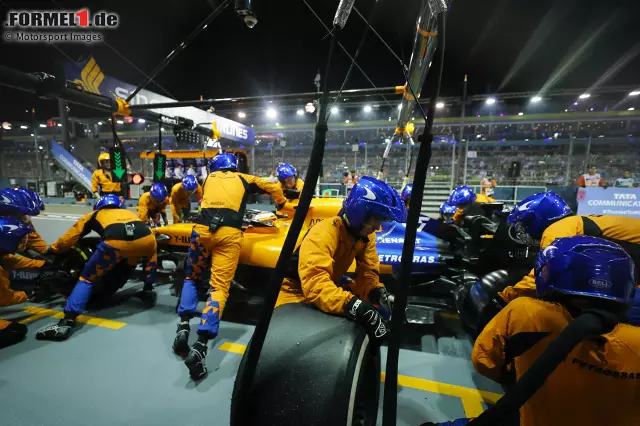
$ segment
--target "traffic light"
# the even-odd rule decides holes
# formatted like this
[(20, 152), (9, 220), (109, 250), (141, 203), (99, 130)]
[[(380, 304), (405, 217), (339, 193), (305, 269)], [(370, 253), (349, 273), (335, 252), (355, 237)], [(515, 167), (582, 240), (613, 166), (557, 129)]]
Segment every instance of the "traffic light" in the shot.
[(132, 184), (139, 185), (143, 183), (144, 181), (145, 180), (143, 175), (138, 173), (132, 176), (131, 181), (130, 183)]
[(164, 178), (166, 170), (166, 155), (162, 154), (156, 153), (154, 157), (153, 168), (153, 182), (159, 182)]
[(112, 180), (115, 182), (125, 182), (126, 178), (126, 161), (125, 152), (122, 147), (114, 147), (110, 149), (111, 168), (112, 176)]

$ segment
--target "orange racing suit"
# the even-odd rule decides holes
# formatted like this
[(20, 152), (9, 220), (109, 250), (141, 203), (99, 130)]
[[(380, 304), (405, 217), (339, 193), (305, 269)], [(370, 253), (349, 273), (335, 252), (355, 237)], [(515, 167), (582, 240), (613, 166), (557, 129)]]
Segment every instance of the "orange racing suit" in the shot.
[(193, 228), (188, 256), (186, 276), (180, 299), (178, 313), (182, 319), (192, 316), (196, 309), (198, 300), (196, 284), (202, 277), (204, 271), (209, 267), (211, 272), (210, 283), (211, 289), (198, 329), (198, 334), (214, 338), (218, 332), (219, 324), (229, 292), (229, 287), (238, 263), (243, 239), (242, 223), (248, 195), (265, 192), (269, 193), (279, 205), (286, 201), (279, 183), (271, 182), (250, 175), (228, 171), (217, 171), (210, 174), (205, 181), (201, 209), (197, 223)]
[(26, 293), (22, 291), (15, 291), (10, 288), (10, 271), (14, 269), (39, 269), (43, 267), (45, 262), (42, 260), (36, 260), (16, 254), (6, 254), (0, 257), (0, 306), (8, 306), (25, 302), (28, 299)]
[[(640, 218), (635, 218), (615, 216), (588, 215), (590, 216), (570, 216), (559, 220), (545, 229), (540, 242), (540, 249), (542, 250), (549, 246), (556, 238), (580, 235), (585, 235), (604, 238), (619, 244), (627, 251), (637, 265), (640, 265)], [(520, 296), (536, 297), (534, 270), (532, 269), (528, 275), (515, 285), (507, 287), (498, 295), (507, 303)]]
[[(640, 394), (637, 389), (640, 378), (640, 328), (627, 324), (618, 324), (610, 333), (581, 341), (548, 378), (544, 384), (520, 409), (520, 426), (606, 425), (625, 426), (637, 425), (640, 418)], [(478, 372), (499, 383), (506, 383), (508, 372), (515, 373), (517, 380), (522, 376), (573, 319), (568, 310), (560, 304), (522, 297), (510, 303), (492, 319), (476, 340), (471, 359)]]
[[(181, 182), (179, 182), (172, 187), (170, 197), (170, 205), (173, 223), (179, 223), (184, 216), (186, 211), (190, 211), (190, 196), (184, 189)], [(202, 200), (203, 192), (202, 186), (198, 184), (197, 188), (192, 195), (195, 195), (197, 200)]]
[[(342, 219), (338, 216), (323, 220), (310, 229), (294, 253), (291, 267), (284, 281), (275, 307), (289, 303), (312, 303), (325, 312), (335, 314), (343, 314), (348, 303), (355, 296), (350, 290), (363, 300), (367, 300), (369, 292), (377, 287), (383, 287), (379, 280), (379, 260), (376, 248), (375, 232), (364, 238), (354, 238), (348, 231)], [(356, 259), (356, 280), (350, 283), (350, 289), (341, 288), (342, 278)]]
[(169, 199), (168, 197), (160, 203), (156, 203), (151, 196), (150, 192), (145, 192), (140, 198), (138, 202), (137, 211), (139, 219), (144, 222), (158, 222), (158, 214), (162, 215), (163, 218), (166, 222), (166, 209), (169, 203)]
[(69, 249), (85, 235), (92, 231), (97, 232), (103, 239), (87, 262), (74, 289), (68, 299), (64, 312), (78, 314), (82, 313), (92, 290), (92, 284), (98, 280), (122, 261), (126, 261), (132, 268), (145, 258), (145, 285), (151, 285), (155, 280), (155, 275), (157, 267), (157, 251), (156, 240), (148, 225), (140, 220), (135, 213), (125, 209), (113, 208), (106, 208), (86, 214), (61, 237), (50, 246), (55, 253), (60, 253)]
[(122, 195), (121, 192), (121, 184), (118, 182), (112, 182), (112, 172), (108, 171), (105, 172), (103, 169), (98, 169), (92, 173), (92, 193), (99, 192), (101, 196), (111, 193), (118, 195)]

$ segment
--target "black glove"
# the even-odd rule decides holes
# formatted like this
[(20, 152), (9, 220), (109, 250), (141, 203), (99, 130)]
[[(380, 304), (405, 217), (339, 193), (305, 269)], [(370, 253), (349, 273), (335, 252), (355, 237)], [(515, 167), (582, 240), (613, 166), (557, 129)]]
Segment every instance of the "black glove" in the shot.
[(285, 206), (286, 202), (285, 203), (277, 204), (276, 203), (276, 208), (277, 210), (281, 210)]
[(394, 301), (394, 295), (388, 292), (385, 287), (377, 287), (370, 291), (368, 296), (370, 301), (377, 310), (384, 316), (385, 320), (390, 320), (393, 311)]
[(284, 194), (286, 198), (291, 200), (294, 199), (298, 199), (300, 196), (301, 192), (300, 190), (292, 189), (288, 189), (284, 191)]
[(354, 296), (347, 305), (346, 312), (347, 317), (359, 323), (364, 326), (371, 340), (380, 345), (389, 330), (386, 322), (380, 313), (368, 302)]

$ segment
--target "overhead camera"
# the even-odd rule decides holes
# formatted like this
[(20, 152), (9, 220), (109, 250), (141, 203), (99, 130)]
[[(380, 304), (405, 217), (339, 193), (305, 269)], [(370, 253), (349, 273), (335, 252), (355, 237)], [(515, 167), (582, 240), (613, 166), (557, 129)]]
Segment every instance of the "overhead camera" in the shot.
[(253, 28), (258, 23), (258, 19), (253, 10), (252, 4), (252, 0), (235, 0), (235, 11), (237, 15), (243, 19), (248, 28)]

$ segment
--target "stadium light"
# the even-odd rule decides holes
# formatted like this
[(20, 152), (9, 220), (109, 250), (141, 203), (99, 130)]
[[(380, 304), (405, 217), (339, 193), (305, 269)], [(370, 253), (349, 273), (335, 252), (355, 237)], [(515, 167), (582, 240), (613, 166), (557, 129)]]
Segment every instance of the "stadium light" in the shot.
[(35, 135), (32, 133), (29, 135), (33, 137)]
[(314, 113), (316, 108), (315, 109), (315, 105), (311, 102), (310, 102), (305, 105), (305, 111), (309, 113)]
[(3, 122), (2, 124), (2, 128), (5, 130), (11, 130), (12, 128), (12, 126), (10, 122)]
[(628, 107), (628, 111), (633, 111), (636, 109), (634, 107), (630, 107), (629, 109)]
[(281, 123), (277, 122), (276, 121), (275, 126), (279, 126), (280, 124)]
[(122, 124), (125, 122), (121, 120), (117, 120), (116, 123), (118, 124)]
[(577, 106), (578, 104), (578, 102), (574, 102), (574, 104), (572, 105)]
[(523, 116), (523, 112), (519, 112), (518, 115), (519, 116)]
[(246, 118), (246, 114), (243, 112), (239, 112), (238, 115), (239, 118)]
[(332, 107), (331, 109), (331, 113), (334, 114), (338, 113), (338, 108), (336, 107)]
[(496, 103), (496, 99), (494, 98), (490, 98), (486, 99), (485, 103), (488, 105), (492, 105)]
[(21, 125), (20, 128), (22, 129), (26, 129), (29, 127), (25, 125)]
[(275, 118), (277, 115), (277, 111), (275, 109), (271, 108), (269, 108), (266, 113), (268, 118)]
[(100, 121), (99, 120), (98, 125), (102, 126), (100, 125), (103, 125), (103, 123), (104, 122)]
[(629, 96), (636, 96), (640, 95), (640, 90), (635, 90), (637, 91), (633, 91), (629, 93)]
[(369, 105), (365, 105), (363, 109), (365, 113), (368, 113), (372, 111), (372, 107)]
[(161, 131), (163, 132), (166, 130), (163, 128), (161, 128)]
[(345, 123), (348, 123), (346, 124), (350, 123), (350, 120), (346, 119), (348, 120), (345, 120)]
[(589, 93), (586, 93), (582, 94), (578, 97), (581, 99), (585, 99), (590, 97), (590, 94)]
[(144, 119), (140, 118), (139, 120), (138, 118), (138, 123), (144, 123), (147, 121)]
[(535, 96), (531, 98), (531, 102), (536, 103), (541, 101), (542, 99), (543, 98), (539, 96)]
[(436, 106), (436, 108), (440, 109), (444, 107), (446, 105), (442, 102), (437, 102), (435, 106)]
[(296, 112), (296, 114), (301, 116), (302, 114), (303, 116), (304, 112), (302, 109), (298, 109)]
[(44, 128), (48, 127), (45, 125), (47, 124), (40, 124), (39, 127)]
[(402, 108), (402, 104), (399, 104), (397, 108), (399, 110), (403, 109)]

